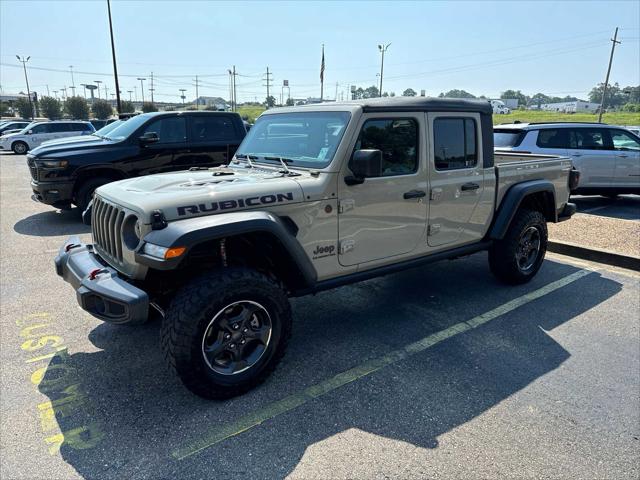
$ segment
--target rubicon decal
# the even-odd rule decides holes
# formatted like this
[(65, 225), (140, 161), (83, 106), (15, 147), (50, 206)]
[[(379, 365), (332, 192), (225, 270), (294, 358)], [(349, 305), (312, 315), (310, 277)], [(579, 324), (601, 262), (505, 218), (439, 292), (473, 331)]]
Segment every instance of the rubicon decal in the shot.
[(289, 201), (293, 201), (293, 191), (286, 193), (281, 193), (250, 197), (240, 199), (215, 202), (201, 203), (197, 205), (177, 206), (178, 215), (181, 216), (226, 210), (278, 203)]

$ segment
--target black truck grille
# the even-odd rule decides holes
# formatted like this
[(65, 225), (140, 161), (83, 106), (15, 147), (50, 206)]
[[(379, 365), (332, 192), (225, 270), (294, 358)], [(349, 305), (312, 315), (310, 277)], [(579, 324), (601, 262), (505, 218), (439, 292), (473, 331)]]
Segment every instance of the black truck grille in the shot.
[(98, 246), (102, 253), (106, 254), (114, 260), (121, 264), (123, 262), (122, 239), (122, 228), (125, 216), (125, 212), (117, 206), (107, 203), (98, 196), (94, 194), (92, 210), (92, 231), (94, 243)]

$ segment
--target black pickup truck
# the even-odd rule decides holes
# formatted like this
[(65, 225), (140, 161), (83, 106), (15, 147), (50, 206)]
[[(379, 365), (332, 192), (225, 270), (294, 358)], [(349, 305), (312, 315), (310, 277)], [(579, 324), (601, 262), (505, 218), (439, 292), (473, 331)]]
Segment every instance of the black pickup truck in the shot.
[(112, 181), (151, 174), (201, 167), (207, 168), (222, 165), (230, 160), (247, 132), (239, 114), (228, 112), (154, 112), (135, 116), (103, 135), (96, 135), (94, 140), (43, 145), (29, 152), (27, 159), (32, 178), (31, 183), (34, 199), (57, 208), (69, 208), (73, 202), (83, 211), (91, 199), (95, 189)]

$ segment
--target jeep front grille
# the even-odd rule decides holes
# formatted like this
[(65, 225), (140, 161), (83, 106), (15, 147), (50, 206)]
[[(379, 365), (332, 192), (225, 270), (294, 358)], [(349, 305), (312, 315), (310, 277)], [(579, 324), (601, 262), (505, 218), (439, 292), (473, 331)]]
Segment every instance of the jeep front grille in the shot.
[(109, 203), (105, 201), (98, 196), (94, 194), (92, 210), (92, 231), (94, 243), (97, 246), (100, 253), (109, 257), (108, 259), (115, 261), (121, 266), (123, 262), (122, 228), (125, 217), (125, 211), (117, 206)]

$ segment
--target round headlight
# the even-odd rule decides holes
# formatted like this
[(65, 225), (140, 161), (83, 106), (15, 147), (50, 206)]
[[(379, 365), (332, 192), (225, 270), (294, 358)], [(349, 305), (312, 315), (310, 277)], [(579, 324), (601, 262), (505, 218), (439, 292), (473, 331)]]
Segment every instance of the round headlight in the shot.
[(141, 227), (139, 223), (139, 219), (134, 215), (129, 215), (125, 220), (123, 224), (122, 231), (122, 238), (125, 245), (129, 250), (135, 250), (138, 246), (140, 242), (141, 236)]

